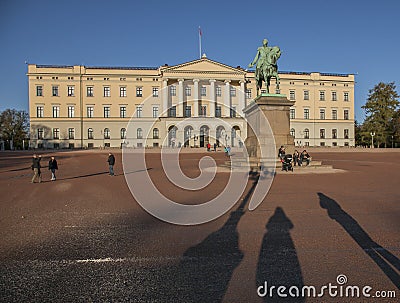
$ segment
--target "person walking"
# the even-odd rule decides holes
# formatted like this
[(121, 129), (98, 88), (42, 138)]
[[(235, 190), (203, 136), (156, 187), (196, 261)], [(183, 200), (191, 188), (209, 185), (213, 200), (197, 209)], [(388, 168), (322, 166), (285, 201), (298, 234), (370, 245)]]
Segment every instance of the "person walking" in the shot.
[(39, 155), (38, 157), (35, 153), (33, 156), (32, 163), (31, 167), (34, 172), (34, 174), (31, 180), (31, 183), (35, 183), (35, 179), (38, 178), (38, 182), (41, 183), (42, 180), (41, 175), (41, 166), (40, 162), (41, 160), (41, 156)]
[(55, 171), (58, 170), (58, 166), (57, 161), (56, 161), (54, 156), (53, 155), (49, 161), (48, 169), (50, 170), (52, 175), (51, 180), (51, 181), (55, 181), (56, 179)]
[(111, 153), (110, 152), (108, 158), (107, 162), (109, 163), (109, 174), (110, 176), (114, 176), (114, 172), (113, 168), (115, 163), (115, 158), (113, 154)]
[(215, 153), (217, 150), (217, 143), (214, 143), (213, 148)]

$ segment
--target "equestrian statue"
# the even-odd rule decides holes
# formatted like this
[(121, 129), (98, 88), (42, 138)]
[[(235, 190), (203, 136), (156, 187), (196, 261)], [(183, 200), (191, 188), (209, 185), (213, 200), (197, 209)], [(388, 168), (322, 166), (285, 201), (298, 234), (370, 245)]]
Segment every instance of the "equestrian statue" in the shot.
[(256, 56), (255, 56), (254, 60), (250, 63), (248, 67), (251, 68), (256, 64), (255, 76), (256, 82), (257, 92), (257, 96), (259, 95), (259, 91), (262, 87), (262, 83), (265, 82), (266, 92), (270, 93), (269, 91), (270, 81), (272, 77), (276, 77), (276, 88), (279, 89), (280, 79), (278, 73), (278, 69), (277, 62), (281, 55), (281, 51), (278, 46), (268, 47), (268, 40), (264, 38), (263, 42), (263, 46), (258, 47)]

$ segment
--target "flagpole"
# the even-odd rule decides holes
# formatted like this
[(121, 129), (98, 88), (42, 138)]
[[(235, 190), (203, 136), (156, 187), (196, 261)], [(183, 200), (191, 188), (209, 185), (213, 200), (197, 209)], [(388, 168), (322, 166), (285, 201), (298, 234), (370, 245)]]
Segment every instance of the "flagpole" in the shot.
[(202, 46), (202, 40), (201, 42), (202, 38), (202, 34), (200, 26), (199, 27), (199, 57), (201, 60)]

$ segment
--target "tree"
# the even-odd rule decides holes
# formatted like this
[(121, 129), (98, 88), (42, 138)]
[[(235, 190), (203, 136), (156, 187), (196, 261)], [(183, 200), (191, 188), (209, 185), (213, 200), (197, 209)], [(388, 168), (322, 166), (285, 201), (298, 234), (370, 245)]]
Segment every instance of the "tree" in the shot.
[(362, 107), (365, 111), (367, 117), (363, 125), (364, 131), (367, 132), (375, 132), (374, 141), (378, 147), (383, 144), (386, 148), (387, 143), (391, 142), (391, 136), (394, 135), (393, 122), (399, 103), (398, 99), (400, 97), (396, 91), (396, 87), (394, 82), (388, 83), (388, 84), (380, 82), (373, 89), (369, 90), (369, 95), (366, 104)]
[(23, 148), (23, 142), (27, 137), (29, 130), (29, 117), (27, 111), (18, 111), (14, 109), (7, 109), (0, 113), (0, 137), (4, 142), (6, 146), (11, 149), (19, 148)]

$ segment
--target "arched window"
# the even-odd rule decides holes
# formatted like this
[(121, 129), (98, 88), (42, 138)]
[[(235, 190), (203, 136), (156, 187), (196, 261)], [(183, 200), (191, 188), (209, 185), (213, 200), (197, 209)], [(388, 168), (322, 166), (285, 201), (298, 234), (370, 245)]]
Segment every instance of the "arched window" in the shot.
[(143, 137), (143, 132), (141, 128), (138, 128), (137, 131), (137, 139), (142, 139)]
[(153, 131), (153, 139), (159, 139), (159, 129), (158, 128), (154, 128)]
[(125, 128), (121, 128), (120, 135), (121, 133), (121, 139), (126, 139), (126, 129)]
[(309, 129), (306, 128), (304, 131), (304, 139), (309, 139)]
[(294, 137), (295, 137), (295, 130), (296, 129), (292, 128), (290, 130), (290, 135)]
[(92, 128), (88, 128), (88, 139), (93, 139), (93, 129)]
[(105, 128), (104, 131), (104, 139), (110, 139), (110, 132), (109, 128)]

